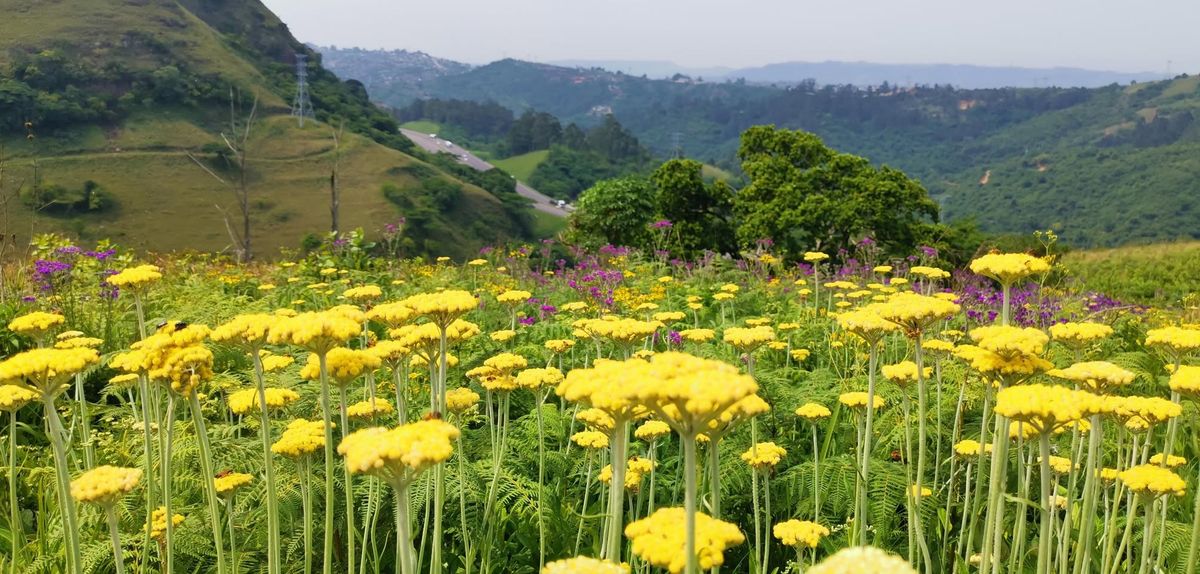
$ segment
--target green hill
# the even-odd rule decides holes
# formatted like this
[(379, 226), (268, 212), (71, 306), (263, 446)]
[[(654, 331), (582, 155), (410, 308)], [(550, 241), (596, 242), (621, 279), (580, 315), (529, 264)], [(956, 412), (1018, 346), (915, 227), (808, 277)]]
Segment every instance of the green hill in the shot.
[(657, 80), (597, 69), (569, 68), (511, 60), (502, 61), (438, 77), (423, 85), (421, 94), (386, 92), (385, 68), (358, 67), (370, 93), (388, 93), (385, 105), (405, 105), (415, 96), (493, 101), (517, 110), (536, 109), (584, 126), (594, 125), (609, 111), (658, 157), (670, 156), (677, 140), (687, 155), (734, 172), (739, 134), (751, 125), (770, 124), (816, 132), (832, 147), (896, 167), (919, 178), (941, 204), (945, 219), (974, 218), (986, 231), (1020, 233), (1049, 228), (1057, 229), (1065, 242), (1085, 247), (1200, 237), (1200, 177), (1200, 126), (1194, 120), (1200, 106), (1200, 78), (1181, 76), (1173, 80), (1097, 88), (983, 89), (967, 90), (944, 86), (892, 87), (818, 86), (810, 82), (784, 87), (733, 82), (705, 82), (685, 77)]
[[(506, 197), (492, 194), (427, 162), (399, 132), (393, 119), (370, 102), (361, 83), (343, 82), (321, 66), (319, 56), (298, 42), (269, 10), (255, 0), (47, 0), (34, 3), (17, 0), (0, 0), (0, 152), (4, 160), (4, 227), (21, 233), (68, 232), (86, 239), (112, 236), (127, 244), (154, 249), (222, 249), (231, 243), (221, 210), (238, 217), (233, 194), (189, 157), (189, 153), (226, 181), (236, 179), (236, 169), (222, 161), (222, 134), (230, 134), (230, 103), (237, 103), (239, 121), (257, 98), (256, 120), (248, 144), (247, 176), (255, 253), (268, 255), (282, 247), (296, 247), (306, 234), (329, 231), (329, 180), (335, 156), (339, 157), (341, 229), (365, 228), (369, 233), (404, 216), (410, 252), (467, 256), (484, 243), (526, 236), (530, 226), (527, 210)], [(296, 52), (307, 54), (311, 97), (318, 118), (302, 127), (289, 114)], [(335, 152), (332, 126), (345, 126), (340, 148)]]
[(539, 165), (546, 160), (549, 154), (549, 150), (537, 150), (523, 154), (507, 158), (492, 161), (493, 164), (511, 174), (519, 180), (527, 182)]

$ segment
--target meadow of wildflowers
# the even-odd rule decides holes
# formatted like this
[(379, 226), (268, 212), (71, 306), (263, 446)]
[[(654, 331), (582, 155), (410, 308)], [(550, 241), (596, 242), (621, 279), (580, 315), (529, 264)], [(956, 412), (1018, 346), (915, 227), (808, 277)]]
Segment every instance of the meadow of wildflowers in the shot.
[(43, 237), (28, 260), (7, 267), (1, 318), (0, 405), (3, 425), (0, 566), (6, 572), (528, 573), (783, 572), (1108, 574), (1192, 571), (1200, 555), (1200, 447), (1194, 400), (1200, 395), (1200, 325), (1180, 309), (1131, 306), (1066, 282), (1054, 258), (1015, 253), (983, 253), (963, 269), (951, 269), (932, 248), (888, 258), (865, 242), (859, 254), (809, 252), (793, 263), (771, 253), (769, 242), (738, 258), (704, 256), (692, 262), (610, 246), (559, 257), (551, 245), (488, 249), (469, 262), (406, 260), (322, 251), (299, 259), (241, 266), (203, 255), (140, 259), (107, 243), (88, 249)]

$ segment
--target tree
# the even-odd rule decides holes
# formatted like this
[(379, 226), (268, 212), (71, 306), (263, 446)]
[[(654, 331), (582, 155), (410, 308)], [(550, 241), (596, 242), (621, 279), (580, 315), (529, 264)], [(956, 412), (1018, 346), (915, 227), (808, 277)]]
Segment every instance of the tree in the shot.
[(330, 195), (331, 232), (336, 238), (340, 231), (339, 222), (340, 200), (340, 175), (339, 171), (341, 159), (341, 144), (344, 127), (344, 122), (339, 122), (338, 129), (331, 129), (331, 135), (333, 142), (333, 150), (331, 170), (329, 181)]
[(189, 152), (187, 156), (197, 165), (229, 190), (237, 203), (241, 218), (241, 232), (237, 231), (231, 223), (228, 212), (220, 204), (214, 205), (222, 215), (239, 263), (246, 263), (252, 258), (251, 239), (250, 193), (247, 177), (248, 171), (249, 141), (256, 117), (258, 98), (256, 93), (250, 110), (240, 122), (241, 96), (231, 89), (230, 96), (230, 133), (221, 132), (222, 142), (229, 151), (228, 155), (223, 156), (228, 167), (237, 170), (237, 180), (229, 183)]
[(732, 221), (733, 191), (723, 180), (707, 185), (702, 176), (702, 163), (689, 159), (672, 159), (663, 164), (650, 176), (656, 192), (655, 201), (658, 214), (673, 224), (672, 231), (681, 255), (685, 257), (692, 257), (705, 250), (727, 253), (735, 251), (737, 246)]
[(829, 149), (817, 136), (807, 132), (778, 129), (773, 126), (754, 126), (742, 134), (738, 157), (750, 183), (735, 199), (735, 212), (738, 217), (737, 238), (742, 245), (750, 245), (761, 238), (771, 238), (788, 255), (796, 256), (806, 250), (817, 249), (831, 252), (850, 247), (854, 241), (869, 235), (889, 253), (910, 253), (928, 230), (928, 223), (938, 221), (938, 207), (921, 185), (898, 170), (884, 166), (876, 168), (863, 158)]
[(635, 247), (643, 247), (649, 244), (648, 224), (652, 221), (656, 213), (651, 185), (645, 178), (630, 176), (599, 181), (580, 195), (576, 209), (571, 216), (571, 232), (583, 244), (608, 244)]

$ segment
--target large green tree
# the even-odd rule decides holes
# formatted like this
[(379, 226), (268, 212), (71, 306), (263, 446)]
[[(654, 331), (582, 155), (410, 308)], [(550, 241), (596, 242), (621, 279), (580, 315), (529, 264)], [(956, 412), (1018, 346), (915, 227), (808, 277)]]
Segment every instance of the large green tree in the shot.
[(629, 176), (599, 181), (581, 194), (571, 218), (572, 233), (580, 243), (593, 245), (600, 243), (641, 248), (650, 244), (648, 226), (653, 220), (656, 214), (653, 191), (650, 182), (641, 177)]
[(831, 149), (812, 133), (756, 125), (742, 134), (738, 156), (750, 184), (735, 197), (735, 212), (738, 218), (737, 237), (743, 246), (764, 238), (773, 239), (785, 254), (795, 256), (807, 250), (817, 249), (833, 253), (864, 237), (871, 236), (889, 253), (910, 253), (928, 234), (931, 224), (938, 220), (938, 207), (921, 184), (900, 171), (884, 166), (875, 168), (867, 159)]
[(733, 189), (722, 180), (708, 185), (702, 177), (702, 163), (689, 159), (672, 159), (661, 165), (650, 177), (656, 192), (655, 199), (658, 215), (672, 223), (671, 234), (680, 256), (692, 257), (705, 250), (727, 253), (737, 249), (733, 224)]

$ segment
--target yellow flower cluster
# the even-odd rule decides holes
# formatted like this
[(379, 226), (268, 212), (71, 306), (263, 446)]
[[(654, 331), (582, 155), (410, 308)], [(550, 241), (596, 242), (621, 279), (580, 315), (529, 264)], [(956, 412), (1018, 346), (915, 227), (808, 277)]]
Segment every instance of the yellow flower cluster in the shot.
[(1133, 467), (1118, 474), (1118, 479), (1136, 494), (1155, 497), (1168, 494), (1183, 496), (1186, 490), (1186, 482), (1175, 473), (1157, 464), (1145, 464)]
[(1095, 341), (1108, 337), (1113, 333), (1113, 329), (1108, 325), (1086, 322), (1070, 322), (1056, 324), (1049, 327), (1050, 338), (1072, 348), (1080, 348)]
[(1189, 353), (1200, 349), (1200, 329), (1195, 329), (1172, 326), (1147, 331), (1145, 345), (1165, 347), (1177, 353)]
[(65, 323), (66, 319), (63, 315), (39, 311), (35, 311), (25, 315), (19, 316), (13, 319), (8, 323), (7, 328), (11, 331), (24, 335), (36, 338), (40, 337), (52, 329)]
[[(917, 365), (911, 361), (905, 361), (892, 365), (884, 365), (881, 369), (883, 376), (887, 379), (901, 386), (906, 386), (918, 382), (918, 372)], [(922, 378), (929, 378), (932, 374), (932, 368), (925, 367), (922, 374)]]
[(274, 372), (279, 371), (293, 364), (295, 360), (293, 356), (286, 355), (264, 354), (260, 355), (262, 366), (264, 372)]
[[(640, 486), (642, 479), (658, 465), (649, 459), (635, 456), (627, 460), (626, 471), (624, 478), (624, 485), (626, 490), (636, 492)], [(605, 484), (610, 484), (612, 479), (612, 469), (611, 465), (607, 465), (597, 474), (597, 480)]]
[(678, 322), (684, 320), (686, 316), (683, 312), (677, 311), (665, 311), (653, 314), (652, 318), (656, 321), (666, 324)]
[(671, 433), (670, 425), (658, 420), (648, 420), (640, 425), (634, 432), (634, 436), (639, 439), (646, 441), (654, 441)]
[[(851, 408), (865, 408), (867, 404), (868, 393), (864, 392), (847, 392), (839, 395), (839, 402), (844, 405)], [(882, 408), (885, 404), (885, 400), (877, 394), (873, 398), (873, 408), (876, 409)]]
[[(165, 536), (167, 527), (166, 520), (166, 510), (165, 506), (159, 506), (152, 514), (150, 522), (147, 527), (150, 533), (151, 538), (157, 541), (162, 541)], [(178, 526), (184, 522), (185, 518), (182, 514), (174, 514), (171, 518), (172, 526)]]
[(323, 421), (311, 421), (304, 419), (296, 419), (290, 423), (278, 441), (273, 444), (270, 450), (274, 453), (293, 458), (297, 458), (315, 453), (323, 449), (325, 445), (325, 427)]
[(393, 405), (387, 400), (382, 398), (376, 398), (374, 399), (361, 401), (348, 406), (347, 413), (348, 418), (365, 419), (369, 419), (377, 416), (388, 415), (395, 412)]
[(1078, 391), (1062, 387), (1037, 384), (1032, 384), (1004, 388), (997, 393), (994, 412), (1009, 419), (1027, 424), (1040, 433), (1050, 433), (1060, 427), (1074, 422), (1091, 414), (1100, 400), (1096, 395), (1083, 391)]
[(532, 293), (528, 291), (518, 290), (509, 290), (502, 293), (497, 296), (497, 301), (507, 305), (517, 305), (525, 302), (532, 297)]
[(55, 396), (64, 390), (64, 386), (71, 377), (99, 361), (99, 354), (95, 349), (85, 347), (72, 349), (56, 349), (50, 348), (34, 349), (16, 354), (0, 363), (0, 384), (25, 384), (47, 397)]
[(584, 319), (575, 322), (576, 328), (592, 337), (607, 339), (619, 344), (627, 345), (642, 341), (660, 328), (662, 324), (652, 321), (643, 321), (635, 319), (610, 317), (597, 319)]
[(432, 419), (407, 424), (389, 429), (374, 427), (354, 432), (341, 441), (336, 451), (344, 457), (346, 466), (352, 474), (371, 473), (388, 480), (406, 483), (423, 470), (449, 459), (453, 450), (453, 440), (460, 436), (458, 428), (442, 420)]
[(822, 404), (809, 402), (794, 410), (794, 414), (811, 422), (813, 422), (827, 418), (832, 414), (830, 410)]
[(626, 564), (617, 564), (588, 557), (581, 556), (547, 563), (540, 574), (629, 574), (630, 570)]
[(1129, 385), (1135, 377), (1133, 373), (1107, 361), (1091, 361), (1074, 364), (1067, 368), (1050, 370), (1046, 374), (1055, 377), (1076, 382), (1082, 387), (1093, 392), (1104, 393), (1116, 387)]
[(390, 328), (396, 328), (408, 321), (413, 315), (413, 310), (406, 305), (400, 302), (386, 302), (375, 306), (365, 312), (368, 320), (380, 323)]
[(519, 388), (531, 390), (535, 390), (560, 384), (565, 379), (563, 374), (559, 369), (552, 367), (547, 368), (532, 368), (523, 370), (518, 373), (516, 377), (516, 383)]
[(803, 257), (804, 261), (811, 263), (818, 263), (829, 259), (829, 255), (822, 252), (805, 252)]
[(467, 291), (459, 290), (447, 290), (434, 293), (424, 293), (411, 296), (401, 302), (413, 310), (414, 314), (429, 317), (437, 326), (445, 326), (450, 324), (453, 320), (478, 307), (479, 303), (477, 298)]
[(776, 336), (774, 331), (771, 327), (764, 325), (746, 328), (736, 327), (731, 327), (724, 330), (723, 335), (723, 341), (741, 352), (751, 352), (769, 342), (775, 340)]
[(233, 472), (214, 478), (214, 486), (217, 493), (223, 496), (232, 494), (242, 487), (247, 485), (254, 479), (251, 474)]
[(452, 413), (459, 414), (463, 413), (475, 407), (478, 403), (480, 399), (480, 395), (467, 387), (459, 387), (446, 392), (445, 398), (447, 410)]
[(276, 344), (291, 344), (318, 354), (324, 354), (363, 332), (360, 323), (340, 313), (331, 311), (302, 313), (292, 317), (286, 318), (271, 326), (269, 331), (268, 342)]
[[(227, 399), (228, 406), (233, 413), (240, 415), (245, 415), (258, 410), (260, 406), (258, 390), (253, 388), (236, 391), (230, 394)], [(299, 394), (291, 389), (268, 387), (263, 389), (268, 410), (286, 407), (300, 398)]]
[(696, 329), (687, 329), (679, 332), (681, 339), (688, 342), (701, 343), (714, 339), (715, 335), (715, 331), (711, 329), (706, 329), (698, 328)]
[(1181, 365), (1175, 372), (1171, 374), (1169, 381), (1169, 386), (1171, 390), (1179, 393), (1194, 396), (1200, 395), (1200, 366), (1191, 366)]
[[(658, 414), (660, 418), (681, 432), (699, 432), (723, 417), (751, 415), (759, 411), (756, 404), (741, 402), (755, 395), (759, 387), (751, 376), (742, 374), (734, 365), (676, 352), (658, 353), (647, 362), (629, 362), (617, 366), (613, 375), (619, 377), (622, 372), (635, 401)], [(733, 409), (740, 404), (747, 409)]]
[(845, 547), (806, 571), (807, 574), (916, 574), (916, 570), (907, 562), (898, 556), (877, 548), (869, 546)]
[[(624, 535), (632, 541), (632, 551), (651, 565), (663, 568), (673, 574), (677, 574), (683, 571), (687, 563), (686, 549), (685, 512), (683, 508), (661, 508), (649, 517), (627, 524)], [(695, 514), (695, 550), (699, 566), (703, 571), (724, 564), (724, 549), (744, 543), (745, 538), (736, 525), (715, 519), (701, 512)]]
[(773, 442), (760, 442), (752, 446), (741, 454), (741, 459), (753, 468), (757, 470), (765, 470), (775, 467), (787, 454), (787, 450)]
[(609, 442), (607, 434), (603, 432), (590, 430), (586, 430), (575, 433), (571, 437), (572, 441), (581, 447), (589, 449), (598, 449), (607, 448)]
[[(382, 363), (381, 359), (373, 353), (363, 350), (336, 347), (329, 350), (326, 356), (326, 367), (329, 377), (336, 386), (344, 387), (368, 371), (378, 368)], [(320, 376), (320, 358), (315, 352), (308, 356), (306, 364), (300, 371), (300, 376), (307, 380), (318, 380)]]
[(126, 373), (111, 377), (108, 382), (110, 387), (120, 389), (131, 388), (139, 379), (138, 375), (133, 373)]
[(113, 504), (122, 496), (131, 491), (138, 485), (143, 473), (142, 469), (117, 467), (106, 465), (102, 465), (88, 471), (70, 483), (70, 492), (72, 497), (79, 502), (94, 503), (104, 506)]
[(501, 330), (490, 333), (489, 338), (494, 341), (502, 343), (510, 340), (516, 336), (516, 331), (512, 330)]
[(344, 298), (354, 301), (370, 301), (378, 298), (382, 296), (382, 289), (375, 285), (365, 285), (346, 289), (342, 294)]
[(67, 349), (85, 347), (89, 347), (96, 348), (103, 344), (103, 340), (98, 338), (80, 336), (63, 339), (56, 343), (53, 347), (60, 349)]
[(561, 354), (571, 349), (575, 344), (575, 340), (565, 339), (551, 339), (553, 340), (548, 340), (544, 343), (544, 347), (551, 352)]
[(117, 273), (106, 278), (106, 282), (110, 285), (117, 287), (136, 289), (162, 278), (161, 269), (154, 265), (145, 264), (125, 269)]
[(272, 328), (284, 319), (275, 314), (259, 313), (237, 315), (227, 322), (213, 329), (210, 336), (214, 342), (225, 343), (251, 349), (259, 348), (266, 344)]
[(29, 388), (15, 384), (0, 384), (0, 411), (14, 412), (20, 409), (29, 403), (39, 398), (38, 393)]
[(925, 266), (912, 266), (908, 271), (910, 275), (914, 275), (926, 278), (931, 280), (948, 279), (951, 275), (949, 272), (935, 267)]
[(972, 272), (992, 278), (996, 280), (1003, 285), (1011, 285), (1021, 279), (1031, 275), (1044, 273), (1050, 271), (1050, 266), (1045, 259), (1022, 253), (1011, 253), (1007, 254), (991, 253), (978, 258), (972, 261), (969, 266)]
[(898, 326), (894, 323), (885, 319), (882, 314), (885, 304), (874, 303), (857, 309), (838, 314), (836, 320), (841, 328), (860, 337), (869, 343), (875, 342), (888, 333), (898, 330)]
[(990, 454), (992, 450), (992, 444), (981, 445), (978, 441), (970, 439), (963, 439), (953, 446), (954, 453), (962, 457), (975, 457), (985, 453)]
[(1182, 411), (1181, 406), (1169, 400), (1157, 397), (1149, 397), (1131, 396), (1129, 397), (1111, 397), (1105, 404), (1105, 411), (1110, 412), (1123, 422), (1127, 429), (1137, 431), (1145, 430), (1180, 415)]
[[(1054, 474), (1064, 475), (1070, 472), (1074, 466), (1072, 462), (1069, 458), (1051, 455), (1048, 459), (1048, 466)], [(1042, 460), (1040, 456), (1038, 458), (1038, 463), (1040, 464)]]
[(892, 296), (881, 308), (880, 315), (886, 320), (894, 323), (901, 327), (909, 337), (915, 337), (930, 325), (938, 321), (948, 319), (959, 313), (961, 307), (955, 303), (935, 297), (926, 296), (910, 292), (902, 292)]
[(1044, 352), (1049, 339), (1045, 333), (1035, 328), (1022, 328), (1010, 326), (993, 325), (991, 326), (979, 327), (970, 331), (969, 336), (977, 343), (979, 347), (1005, 358), (1040, 355)]
[(604, 410), (597, 408), (589, 408), (578, 411), (575, 418), (586, 425), (588, 428), (607, 433), (611, 433), (616, 424), (614, 418)]
[(1167, 468), (1176, 468), (1186, 464), (1187, 460), (1186, 458), (1180, 456), (1170, 455), (1166, 457), (1164, 463), (1164, 457), (1162, 453), (1158, 453), (1150, 457), (1149, 462), (1152, 464), (1163, 466)]
[(829, 529), (817, 523), (809, 521), (802, 521), (793, 519), (773, 525), (773, 535), (782, 542), (785, 546), (815, 548), (821, 539), (830, 534)]

